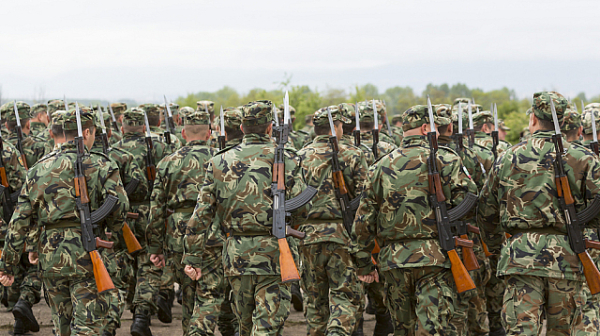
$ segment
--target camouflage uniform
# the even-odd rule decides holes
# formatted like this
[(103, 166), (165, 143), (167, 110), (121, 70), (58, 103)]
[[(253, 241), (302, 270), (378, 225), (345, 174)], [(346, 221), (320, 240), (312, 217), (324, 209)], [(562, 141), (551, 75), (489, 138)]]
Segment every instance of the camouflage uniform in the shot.
[[(380, 137), (379, 141), (377, 145), (378, 151), (378, 157), (375, 158), (375, 161), (396, 149), (397, 147), (393, 143), (395, 142), (392, 140), (388, 140), (389, 142), (384, 141), (380, 131)], [(373, 109), (372, 104), (362, 105), (359, 102), (359, 114), (360, 122), (374, 122), (374, 113)], [(364, 148), (362, 145), (363, 144), (372, 151), (373, 143), (373, 135), (371, 131), (363, 131), (361, 128), (361, 149)], [(382, 119), (379, 114), (379, 123), (381, 124)]]
[[(37, 137), (47, 140), (48, 138), (48, 129), (47, 125), (41, 122), (35, 122), (31, 121), (30, 124), (30, 134)], [(48, 106), (45, 104), (36, 104), (31, 107), (31, 116), (34, 116), (39, 113), (48, 113)]]
[[(480, 126), (486, 123), (494, 125), (494, 121), (492, 113), (489, 111), (482, 111), (473, 115), (473, 119), (474, 127)], [(491, 150), (493, 147), (493, 139), (490, 135), (483, 132), (475, 132), (475, 143), (485, 147)], [(508, 149), (509, 147), (506, 142), (499, 141), (497, 147), (497, 152), (498, 156)]]
[[(174, 153), (161, 160), (157, 167), (157, 175), (151, 197), (151, 207), (149, 231), (150, 235), (149, 248), (149, 254), (165, 254), (172, 261), (175, 281), (179, 283), (183, 291), (183, 318), (182, 323), (184, 335), (188, 335), (188, 329), (194, 306), (196, 287), (196, 282), (191, 280), (183, 271), (185, 266), (181, 262), (183, 254), (183, 240), (187, 223), (191, 216), (198, 197), (208, 161), (213, 155), (213, 149), (207, 146), (206, 140), (194, 140)], [(208, 125), (209, 119), (209, 114), (204, 112), (197, 112), (186, 117), (185, 121), (186, 125)], [(166, 251), (162, 250), (166, 244)], [(199, 281), (203, 282), (204, 278)]]
[[(23, 249), (26, 243), (25, 254), (29, 252), (39, 252), (39, 267), (55, 322), (61, 323), (55, 328), (59, 335), (99, 335), (104, 327), (111, 297), (111, 293), (98, 293), (89, 254), (83, 249), (78, 209), (75, 204), (74, 175), (74, 165), (76, 154), (74, 141), (70, 141), (44, 158), (29, 170), (15, 213), (11, 222), (1, 261), (3, 271), (13, 274), (13, 267), (20, 262)], [(122, 219), (128, 204), (117, 166), (101, 154), (91, 153), (86, 150), (84, 165), (91, 210), (97, 209), (108, 195), (118, 196), (119, 201), (115, 211), (111, 214), (112, 220), (106, 222), (113, 232), (120, 231)], [(70, 110), (65, 116), (64, 129), (71, 130), (76, 129), (74, 111)], [(82, 114), (83, 127), (93, 126), (93, 116), (89, 114)], [(95, 235), (105, 239), (104, 230), (100, 229)], [(104, 249), (98, 249), (102, 256), (106, 257)]]
[[(280, 335), (290, 309), (290, 283), (281, 283), (278, 240), (268, 232), (272, 227), (271, 173), (273, 164), (275, 147), (268, 134), (245, 134), (242, 144), (212, 158), (209, 163), (198, 203), (189, 222), (185, 239), (185, 252), (183, 263), (205, 271), (222, 266), (214, 263), (218, 256), (203, 256), (204, 251), (224, 240), (224, 231), (229, 233), (222, 251), (224, 272), (232, 288), (236, 315), (239, 320), (241, 336), (254, 335)], [(272, 103), (268, 101), (259, 101), (243, 106), (243, 126), (264, 125), (272, 122)], [(296, 159), (287, 151), (285, 161), (285, 180), (288, 197), (294, 197), (302, 191), (305, 185)], [(291, 252), (298, 265), (298, 255), (294, 238), (287, 237)], [(303, 220), (310, 203), (292, 215), (293, 220)], [(209, 315), (207, 319), (215, 318)]]
[[(33, 166), (45, 153), (45, 140), (31, 135), (23, 134), (22, 145), (26, 161), (27, 167)], [(14, 113), (14, 102), (10, 102), (3, 105), (1, 109), (2, 116), (5, 117), (8, 122), (16, 121), (16, 117)], [(26, 121), (30, 118), (30, 109), (29, 105), (23, 102), (17, 102), (17, 105), (21, 121), (21, 125), (25, 125)], [(12, 130), (5, 139), (17, 148), (18, 138), (16, 131)]]
[[(500, 256), (497, 273), (507, 281), (502, 310), (502, 318), (508, 334), (537, 335), (541, 330), (543, 313), (546, 317), (548, 330), (563, 334), (586, 333), (590, 327), (576, 322), (584, 318), (582, 308), (588, 299), (582, 288), (584, 284), (579, 261), (572, 251), (566, 232), (564, 216), (555, 193), (554, 170), (552, 163), (556, 153), (551, 137), (555, 132), (540, 130), (532, 134), (532, 138), (507, 150), (497, 161), (481, 194), (478, 209), (478, 221), (482, 227), (491, 252)], [(570, 144), (563, 141), (565, 152), (563, 160), (576, 207), (580, 212), (600, 188), (600, 164), (592, 153), (580, 146)], [(549, 103), (553, 98), (560, 124), (567, 105), (566, 98), (554, 92), (539, 92), (534, 94), (533, 112), (538, 119), (552, 121)], [(505, 231), (513, 236), (503, 243)]]
[[(295, 115), (296, 113), (295, 108), (290, 105), (289, 108), (290, 116), (292, 121), (290, 127), (292, 127), (289, 133), (289, 140), (297, 150), (302, 149), (309, 141), (307, 132), (302, 132), (293, 130), (293, 125), (296, 119)], [(278, 109), (277, 116), (281, 125), (283, 122), (283, 116), (284, 104), (279, 104)]]
[[(448, 323), (453, 316), (457, 294), (450, 270), (450, 262), (440, 247), (437, 237), (437, 229), (433, 210), (427, 201), (429, 194), (427, 179), (427, 159), (430, 153), (429, 146), (424, 137), (416, 135), (404, 136), (402, 147), (379, 160), (371, 169), (355, 220), (353, 232), (363, 253), (371, 253), (376, 237), (381, 246), (378, 263), (386, 284), (386, 301), (392, 315), (395, 335), (410, 335), (414, 332), (445, 335), (451, 332), (451, 327)], [(461, 161), (457, 154), (449, 150), (438, 152), (437, 160), (445, 196), (450, 204), (458, 205), (467, 191), (476, 192), (476, 186), (463, 172)], [(403, 131), (414, 129), (429, 121), (426, 106), (415, 106), (403, 113)], [(442, 125), (450, 123), (449, 119), (435, 116), (435, 122)], [(373, 267), (373, 265), (359, 263), (359, 267)]]
[[(312, 143), (298, 152), (302, 166), (306, 171), (307, 182), (320, 190), (314, 199), (306, 223), (300, 226), (299, 230), (305, 232), (307, 236), (300, 242), (300, 252), (302, 263), (305, 268), (301, 282), (304, 296), (308, 335), (351, 335), (354, 328), (357, 312), (361, 304), (362, 296), (351, 249), (353, 245), (342, 221), (342, 212), (339, 201), (336, 197), (331, 169), (332, 151), (329, 142), (329, 135), (317, 135)], [(348, 191), (348, 195), (350, 200), (362, 193), (362, 184), (367, 176), (367, 165), (362, 151), (353, 146), (339, 145), (338, 157)], [(327, 111), (321, 111), (314, 116), (313, 125), (329, 126)], [(332, 107), (331, 112), (333, 120), (342, 122), (346, 118), (341, 115), (337, 105)]]
[(117, 118), (117, 124), (118, 130), (115, 130), (113, 125), (112, 122), (112, 117), (111, 115), (111, 120), (110, 127), (112, 131), (111, 141), (111, 145), (115, 144), (121, 140), (123, 135), (121, 129), (120, 130), (121, 125), (118, 120), (119, 116), (121, 116), (127, 109), (127, 104), (125, 103), (114, 103), (110, 104), (110, 108), (112, 108), (116, 120)]
[[(136, 269), (136, 279), (135, 296), (133, 300), (133, 309), (140, 319), (144, 319), (143, 316), (149, 317), (157, 308), (155, 303), (158, 293), (160, 285), (160, 278), (162, 275), (162, 270), (154, 266), (149, 260), (149, 256), (145, 248), (145, 250), (137, 255), (134, 265), (134, 269)], [(145, 170), (148, 150), (145, 140), (145, 133), (139, 132), (125, 132), (122, 140), (113, 146), (127, 151), (133, 155), (138, 166)], [(142, 202), (131, 202), (131, 206), (130, 211), (140, 214), (137, 220), (129, 220), (131, 228), (139, 242), (144, 248), (149, 238), (147, 229), (150, 209), (150, 193), (148, 193)], [(145, 124), (144, 119), (144, 112), (138, 108), (133, 108), (124, 112), (124, 117), (123, 122), (131, 126), (142, 126)], [(166, 145), (154, 138), (152, 140), (154, 153), (151, 153), (155, 164), (157, 163), (168, 154)], [(149, 186), (150, 191), (153, 186)]]

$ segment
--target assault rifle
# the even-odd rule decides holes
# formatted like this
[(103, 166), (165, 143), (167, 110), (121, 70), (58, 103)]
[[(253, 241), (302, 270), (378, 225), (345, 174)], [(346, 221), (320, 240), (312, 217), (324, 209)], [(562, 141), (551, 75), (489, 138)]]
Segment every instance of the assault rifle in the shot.
[(354, 218), (360, 199), (360, 195), (350, 202), (350, 200), (347, 187), (344, 179), (343, 172), (340, 166), (338, 155), (339, 149), (338, 139), (335, 130), (334, 125), (329, 107), (327, 109), (328, 117), (332, 135), (329, 137), (329, 141), (332, 152), (332, 175), (336, 197), (340, 205), (341, 209), (344, 227), (350, 237), (351, 235)]
[(289, 213), (303, 206), (307, 203), (316, 195), (317, 191), (314, 187), (309, 186), (299, 195), (292, 199), (286, 201), (285, 196), (285, 151), (284, 147), (288, 140), (289, 131), (287, 114), (289, 115), (288, 94), (287, 91), (284, 100), (284, 123), (283, 127), (278, 127), (277, 142), (273, 166), (272, 181), (271, 188), (273, 199), (273, 216), (272, 233), (278, 240), (279, 249), (280, 255), (279, 259), (281, 274), (281, 278), (283, 282), (300, 281), (300, 276), (290, 250), (286, 237), (291, 236), (300, 239), (305, 238), (305, 233), (293, 229), (287, 225), (286, 219), (289, 215)]
[[(78, 135), (74, 140), (76, 145), (77, 156), (74, 167), (75, 172), (75, 177), (74, 182), (75, 186), (76, 202), (78, 208), (81, 225), (81, 229), (82, 243), (85, 250), (90, 254), (95, 280), (99, 293), (115, 289), (115, 287), (101, 258), (97, 248), (112, 248), (115, 243), (104, 241), (95, 236), (93, 229), (92, 215), (90, 209), (90, 199), (88, 193), (83, 161), (87, 155), (85, 149), (79, 108), (76, 102), (76, 116)], [(113, 210), (114, 206), (109, 208)], [(112, 194), (110, 197), (115, 198)], [(111, 200), (107, 199), (107, 203)]]
[(359, 112), (360, 109), (358, 103), (355, 103), (355, 122), (356, 124), (354, 132), (353, 130), (354, 139), (354, 143), (356, 147), (360, 147), (361, 141), (360, 131)]
[(17, 136), (17, 149), (19, 150), (22, 163), (27, 171), (28, 168), (25, 153), (24, 155), (23, 143), (22, 145), (23, 137), (22, 128), (20, 118), (18, 111), (16, 99), (14, 102), (14, 112), (16, 117), (16, 121), (17, 125), (16, 125), (15, 129)]
[[(378, 117), (377, 110), (374, 99), (373, 98), (372, 102), (374, 113), (374, 128), (372, 129), (373, 141), (372, 150), (375, 160), (377, 160), (379, 156), (378, 153), (379, 134), (379, 130)], [(368, 102), (365, 102), (365, 107), (367, 106)]]
[(433, 208), (435, 214), (438, 232), (438, 239), (441, 247), (447, 254), (451, 263), (451, 269), (456, 286), (459, 293), (474, 289), (475, 285), (466, 268), (462, 261), (461, 261), (455, 248), (457, 245), (463, 247), (463, 253), (467, 253), (470, 248), (472, 253), (473, 242), (472, 241), (456, 237), (452, 231), (451, 223), (457, 220), (469, 211), (476, 202), (477, 197), (471, 193), (467, 193), (463, 202), (453, 209), (454, 213), (448, 213), (446, 206), (446, 198), (442, 189), (440, 175), (437, 166), (437, 152), (438, 148), (437, 139), (437, 135), (434, 121), (432, 105), (428, 96), (428, 111), (431, 131), (426, 135), (430, 146), (430, 153), (427, 164), (428, 168), (429, 196), (430, 203)]
[(108, 107), (111, 117), (112, 126), (116, 132), (119, 132), (119, 130), (117, 122), (112, 108), (110, 104), (109, 103)]
[(146, 112), (144, 110), (144, 115), (146, 130), (146, 134), (145, 141), (147, 148), (147, 154), (145, 158), (146, 163), (146, 167), (147, 177), (151, 188), (153, 186), (156, 175), (156, 169), (153, 154), (154, 150), (152, 138), (150, 133), (150, 129), (148, 120)]
[(562, 156), (564, 152), (560, 127), (553, 100), (550, 96), (551, 110), (555, 129), (555, 133), (552, 137), (556, 153), (556, 159), (554, 160), (555, 180), (560, 207), (564, 214), (569, 242), (571, 248), (579, 258), (582, 264), (584, 273), (587, 283), (592, 295), (600, 292), (600, 272), (587, 251), (588, 246), (594, 248), (598, 243), (584, 239), (583, 232), (586, 223), (595, 217), (600, 211), (600, 194), (597, 193), (592, 203), (580, 213), (576, 212), (574, 199), (572, 195)]
[(466, 134), (468, 138), (468, 144), (469, 148), (473, 148), (474, 145), (475, 133), (473, 126), (472, 111), (472, 106), (470, 101), (468, 104), (468, 115), (469, 127), (466, 131)]
[(165, 139), (165, 143), (169, 145), (171, 145), (171, 131), (172, 115), (167, 101), (166, 96), (164, 96), (165, 108), (165, 121), (166, 127), (164, 132), (163, 135)]
[(494, 159), (497, 159), (498, 154), (497, 153), (497, 147), (499, 143), (498, 132), (498, 123), (497, 108), (496, 104), (492, 104), (491, 107), (491, 112), (493, 113), (494, 121), (494, 129), (491, 133), (492, 138), (493, 142), (492, 150), (494, 157)]
[(220, 134), (218, 137), (218, 142), (219, 150), (221, 150), (225, 148), (226, 142), (226, 138), (224, 126), (224, 115), (222, 106), (221, 105), (220, 112)]
[(457, 150), (460, 153), (464, 151), (463, 135), (462, 114), (462, 102), (458, 102), (458, 131), (456, 134), (455, 138), (456, 142)]
[(599, 148), (597, 136), (596, 122), (595, 117), (595, 113), (594, 109), (591, 109), (591, 113), (592, 131), (593, 140), (590, 144), (590, 148), (598, 157), (599, 153)]

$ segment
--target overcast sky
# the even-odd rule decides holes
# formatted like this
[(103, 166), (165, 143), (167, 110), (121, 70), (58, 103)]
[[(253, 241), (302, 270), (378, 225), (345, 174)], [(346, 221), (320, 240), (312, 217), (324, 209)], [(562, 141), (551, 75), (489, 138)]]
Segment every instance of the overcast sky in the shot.
[(286, 73), (292, 74), (292, 85), (304, 84), (321, 89), (331, 87), (347, 89), (356, 84), (373, 83), (382, 91), (393, 86), (411, 86), (420, 93), (427, 83), (462, 83), (487, 90), (505, 86), (515, 89), (520, 96), (528, 96), (537, 89), (554, 89), (571, 96), (583, 91), (590, 96), (600, 94), (600, 1), (515, 1), (511, 0), (497, 1), (354, 1), (272, 1), (268, 0), (222, 1), (132, 1), (116, 0), (90, 1), (19, 1), (3, 1), (0, 25), (0, 82), (4, 97), (33, 98), (35, 92), (44, 91), (45, 98), (61, 97), (111, 99), (159, 100), (164, 93), (173, 98), (190, 92), (213, 91), (228, 85), (242, 92), (256, 87), (275, 89)]

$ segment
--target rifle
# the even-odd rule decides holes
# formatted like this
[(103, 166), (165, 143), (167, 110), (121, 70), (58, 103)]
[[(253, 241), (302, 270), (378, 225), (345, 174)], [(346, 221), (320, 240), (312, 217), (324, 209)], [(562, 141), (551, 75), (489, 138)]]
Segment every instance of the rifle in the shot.
[[(434, 211), (436, 219), (438, 232), (438, 237), (441, 248), (446, 252), (451, 263), (451, 269), (456, 286), (459, 293), (474, 289), (475, 285), (463, 263), (460, 259), (456, 250), (456, 245), (466, 248), (471, 248), (472, 253), (473, 241), (463, 239), (454, 236), (451, 230), (450, 218), (445, 203), (446, 199), (442, 189), (440, 177), (437, 165), (437, 152), (438, 148), (436, 131), (431, 103), (428, 96), (428, 110), (431, 130), (427, 135), (428, 141), (430, 145), (430, 154), (428, 158), (428, 167), (429, 199)], [(457, 207), (461, 207), (467, 200), (466, 198)]]
[(274, 157), (272, 180), (271, 188), (273, 197), (273, 216), (272, 233), (278, 240), (280, 256), (279, 260), (281, 272), (281, 277), (283, 282), (300, 281), (300, 276), (290, 250), (286, 237), (291, 236), (300, 239), (305, 238), (305, 233), (293, 229), (287, 225), (286, 220), (287, 215), (292, 211), (303, 206), (311, 200), (318, 191), (314, 188), (309, 186), (299, 195), (292, 199), (287, 201), (285, 199), (285, 161), (284, 147), (288, 140), (289, 130), (287, 126), (288, 119), (285, 115), (289, 114), (288, 97), (287, 91), (284, 100), (284, 125), (278, 129), (278, 139)]
[(224, 126), (224, 118), (223, 109), (221, 105), (220, 112), (220, 135), (218, 136), (218, 140), (219, 150), (221, 150), (225, 148), (226, 142), (226, 138)]
[(153, 144), (150, 132), (149, 124), (146, 112), (144, 111), (145, 124), (146, 128), (146, 133), (145, 142), (147, 147), (146, 164), (147, 177), (151, 187), (153, 186), (156, 175), (156, 169), (154, 161), (153, 152)]
[(19, 150), (22, 163), (27, 171), (28, 168), (27, 163), (22, 143), (23, 139), (23, 135), (22, 130), (20, 118), (18, 111), (16, 100), (14, 102), (14, 111), (16, 118), (17, 125), (16, 126), (15, 131), (16, 129), (17, 139), (17, 149)]
[[(373, 139), (372, 151), (374, 155), (375, 160), (377, 160), (379, 155), (378, 154), (378, 147), (377, 147), (379, 140), (379, 133), (378, 116), (376, 107), (374, 99), (372, 101), (374, 113), (374, 127), (372, 131)], [(366, 102), (365, 106), (367, 106), (368, 102)]]
[(600, 272), (587, 251), (588, 240), (584, 239), (583, 232), (585, 225), (581, 215), (589, 209), (595, 210), (596, 215), (600, 209), (600, 204), (597, 204), (599, 194), (597, 194), (592, 204), (581, 213), (577, 213), (575, 209), (575, 202), (572, 195), (562, 156), (564, 150), (562, 142), (562, 137), (559, 123), (552, 97), (550, 97), (551, 109), (555, 129), (555, 133), (552, 137), (556, 152), (556, 159), (554, 160), (555, 176), (555, 180), (559, 202), (561, 209), (564, 213), (566, 224), (567, 232), (571, 249), (577, 254), (582, 264), (585, 277), (590, 290), (592, 294), (596, 294), (600, 292)]
[(164, 96), (165, 108), (165, 121), (166, 127), (164, 133), (163, 131), (163, 135), (165, 139), (166, 144), (171, 145), (171, 133), (170, 128), (172, 120), (172, 115), (167, 101), (166, 96)]
[(9, 223), (13, 213), (15, 205), (11, 196), (11, 188), (8, 182), (6, 171), (3, 161), (2, 154), (4, 150), (4, 141), (0, 132), (0, 180), (2, 189), (0, 193), (3, 195), (3, 204), (4, 219), (7, 224)]
[(458, 131), (455, 138), (456, 143), (457, 147), (457, 150), (459, 153), (464, 151), (463, 135), (462, 114), (462, 102), (458, 102)]
[[(123, 224), (123, 235), (128, 251), (130, 255), (134, 256), (142, 250), (142, 246), (141, 245), (128, 225), (126, 221)], [(136, 219), (140, 218), (138, 213), (127, 212), (126, 217), (128, 219)]]
[(491, 107), (491, 112), (493, 113), (494, 121), (494, 129), (491, 133), (492, 138), (493, 142), (492, 151), (495, 159), (497, 159), (497, 147), (499, 142), (498, 133), (498, 123), (497, 108), (496, 104), (492, 104)]
[(76, 203), (78, 208), (81, 225), (81, 231), (83, 247), (89, 254), (93, 265), (93, 269), (95, 280), (99, 293), (115, 289), (115, 287), (97, 249), (99, 247), (107, 248), (111, 249), (115, 243), (104, 241), (94, 235), (90, 207), (90, 198), (89, 198), (83, 162), (86, 155), (83, 139), (82, 128), (79, 108), (76, 102), (76, 115), (78, 134), (75, 140), (77, 151), (77, 158), (74, 166), (75, 172), (74, 185), (75, 183)]
[(108, 108), (111, 116), (112, 124), (112, 125), (116, 132), (119, 132), (119, 130), (117, 122), (112, 108), (109, 103)]
[(466, 131), (466, 134), (468, 138), (468, 144), (469, 148), (473, 148), (474, 145), (475, 133), (473, 126), (472, 111), (472, 106), (470, 101), (468, 104), (468, 113), (469, 127)]
[[(338, 141), (329, 107), (327, 107), (327, 111), (332, 135), (329, 137), (329, 141), (332, 152), (332, 175), (336, 197), (340, 205), (344, 227), (349, 236), (351, 236), (353, 222), (356, 209), (352, 209), (347, 187), (344, 179), (343, 172), (340, 166), (338, 155), (339, 151), (339, 146)], [(360, 198), (359, 194), (358, 198)]]
[(103, 152), (106, 156), (110, 150), (110, 147), (105, 125), (103, 115), (100, 109), (100, 107), (98, 107), (97, 115), (100, 120), (102, 128), (101, 138), (103, 150)]
[(354, 143), (356, 147), (360, 147), (361, 142), (360, 133), (359, 111), (359, 108), (358, 103), (355, 103), (355, 122), (356, 124), (354, 132), (353, 130), (354, 139)]
[(590, 148), (598, 157), (599, 153), (599, 147), (598, 143), (596, 126), (595, 122), (595, 114), (594, 109), (590, 110), (591, 114), (592, 128), (592, 132), (593, 140), (590, 144)]

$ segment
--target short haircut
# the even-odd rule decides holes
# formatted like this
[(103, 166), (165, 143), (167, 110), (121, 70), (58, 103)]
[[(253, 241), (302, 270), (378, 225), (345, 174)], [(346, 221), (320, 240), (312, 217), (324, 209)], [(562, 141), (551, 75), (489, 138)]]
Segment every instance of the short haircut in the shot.
[[(17, 127), (17, 123), (16, 120), (14, 121), (7, 121), (8, 129), (8, 130), (12, 131)], [(21, 119), (21, 125), (24, 126), (25, 126), (27, 122), (29, 122), (30, 119)]]
[[(330, 133), (331, 129), (331, 128), (328, 124), (326, 125), (315, 125), (314, 127), (314, 131), (316, 135), (327, 135)], [(342, 122), (338, 120), (337, 120), (333, 122), (336, 127)]]
[(493, 124), (491, 123), (484, 123), (480, 125), (474, 125), (473, 127), (474, 131), (479, 132), (481, 132), (483, 125), (488, 125), (488, 128), (492, 128), (493, 126)]
[(191, 135), (197, 136), (201, 136), (206, 135), (206, 134), (209, 130), (209, 125), (186, 125), (185, 124), (184, 129), (188, 135), (188, 133)]
[(436, 125), (436, 126), (440, 134), (445, 134), (443, 135), (447, 134), (449, 126), (449, 124), (447, 125), (440, 126)]
[(151, 115), (153, 116), (148, 116), (148, 122), (150, 126), (158, 126), (160, 122), (161, 119), (159, 115)]
[(225, 126), (225, 130), (227, 137), (228, 140), (230, 140), (242, 138), (244, 134), (240, 128), (241, 127), (236, 127), (230, 128), (232, 127)]
[(267, 128), (272, 124), (268, 123), (264, 123), (266, 124), (256, 125), (243, 125), (243, 133), (246, 134), (266, 134), (267, 132)]
[[(65, 138), (70, 139), (74, 138), (78, 136), (78, 130), (76, 129), (74, 130), (64, 130), (64, 134)], [(88, 129), (89, 129), (92, 133), (95, 128), (95, 126), (91, 125), (93, 126), (87, 127), (82, 129), (82, 132)]]
[(363, 121), (359, 122), (361, 130), (362, 131), (369, 131), (373, 130), (374, 126), (374, 122), (364, 122)]
[(125, 133), (142, 132), (143, 132), (143, 130), (144, 126), (132, 126), (125, 123), (123, 123), (122, 126)]
[(554, 125), (553, 121), (543, 120), (539, 118), (535, 117), (538, 119), (540, 126), (541, 129), (544, 130), (554, 130)]
[(348, 124), (344, 123), (342, 127), (344, 132), (344, 134), (351, 134), (355, 127), (355, 125), (354, 123)]
[(63, 130), (63, 128), (61, 124), (52, 124), (51, 129), (52, 132), (55, 137), (64, 137)]
[[(577, 136), (580, 128), (576, 128), (565, 132), (564, 133), (567, 139), (571, 139), (575, 138), (574, 140), (578, 140), (578, 138)], [(571, 141), (573, 140), (569, 140)]]

